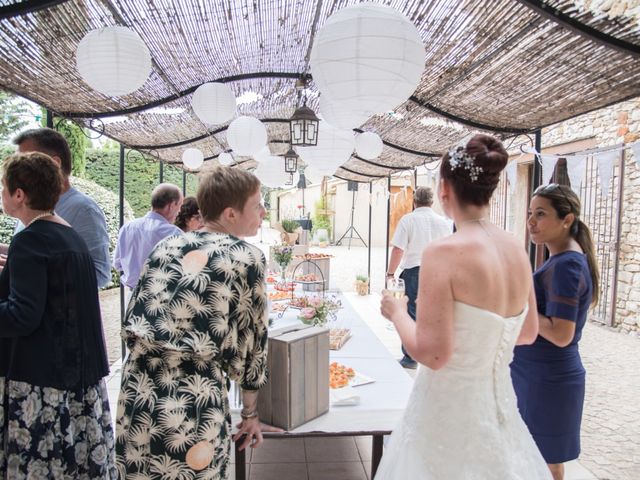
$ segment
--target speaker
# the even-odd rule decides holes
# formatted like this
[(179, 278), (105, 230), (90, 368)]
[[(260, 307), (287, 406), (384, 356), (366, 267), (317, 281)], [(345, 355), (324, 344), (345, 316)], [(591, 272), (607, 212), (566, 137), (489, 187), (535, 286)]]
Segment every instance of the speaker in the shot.
[(354, 181), (348, 181), (347, 188), (348, 186), (348, 191), (358, 191), (358, 182)]

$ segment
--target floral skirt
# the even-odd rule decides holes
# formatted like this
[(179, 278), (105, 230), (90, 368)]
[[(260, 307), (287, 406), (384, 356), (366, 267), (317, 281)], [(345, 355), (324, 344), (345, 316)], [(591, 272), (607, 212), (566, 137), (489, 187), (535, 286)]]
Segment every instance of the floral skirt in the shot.
[(0, 377), (0, 472), (4, 472), (6, 480), (24, 479), (117, 479), (114, 457), (114, 437), (106, 387), (104, 380), (95, 385), (76, 391), (69, 391), (37, 386)]

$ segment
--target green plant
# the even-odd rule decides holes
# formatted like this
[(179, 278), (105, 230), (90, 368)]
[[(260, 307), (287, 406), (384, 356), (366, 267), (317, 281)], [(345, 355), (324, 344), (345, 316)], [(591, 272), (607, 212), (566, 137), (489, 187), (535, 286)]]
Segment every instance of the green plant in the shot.
[(325, 325), (329, 317), (335, 318), (336, 311), (341, 308), (341, 302), (334, 297), (323, 298), (318, 296), (312, 296), (307, 299), (307, 307), (302, 308), (298, 317), (303, 323), (312, 325), (321, 326)]
[(293, 249), (291, 246), (283, 244), (284, 245), (278, 245), (273, 247), (273, 260), (278, 264), (284, 269), (291, 262), (293, 255)]
[(359, 274), (356, 275), (356, 280), (361, 282), (365, 283), (369, 282), (369, 280), (368, 276)]
[(282, 219), (281, 222), (282, 228), (288, 233), (293, 233), (296, 231), (295, 230), (299, 228), (299, 224), (294, 220), (290, 219)]
[[(319, 213), (327, 210), (327, 202), (325, 197), (321, 197), (315, 204), (315, 212), (313, 218), (313, 233), (317, 232), (317, 230), (323, 229), (327, 231), (328, 236), (332, 235), (331, 234), (331, 221), (329, 216), (325, 213)], [(325, 241), (329, 239), (327, 238)]]

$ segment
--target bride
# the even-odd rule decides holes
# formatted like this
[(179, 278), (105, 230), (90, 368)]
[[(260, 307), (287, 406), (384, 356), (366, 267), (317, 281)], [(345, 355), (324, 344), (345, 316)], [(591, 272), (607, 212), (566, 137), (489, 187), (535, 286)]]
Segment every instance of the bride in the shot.
[(551, 474), (519, 414), (509, 372), (514, 344), (531, 344), (537, 336), (537, 311), (532, 285), (532, 276), (528, 258), (520, 241), (488, 221), (489, 201), (509, 157), (499, 140), (486, 135), (475, 135), (464, 148), (459, 146), (443, 157), (440, 173), (439, 197), (445, 213), (455, 221), (457, 232), (451, 236), (431, 243), (424, 251), (421, 262), (416, 322), (411, 321), (406, 309), (406, 298), (399, 300), (389, 295), (382, 296), (381, 313), (393, 322), (409, 354), (421, 364), (403, 419), (391, 435), (375, 478), (379, 480), (478, 480), (551, 479)]

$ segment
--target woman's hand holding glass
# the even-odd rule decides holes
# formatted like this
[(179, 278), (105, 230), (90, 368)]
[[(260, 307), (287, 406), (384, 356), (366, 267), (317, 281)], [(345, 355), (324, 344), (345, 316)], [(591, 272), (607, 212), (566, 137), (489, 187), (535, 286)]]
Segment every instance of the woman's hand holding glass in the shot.
[(386, 289), (382, 291), (381, 310), (381, 314), (386, 318), (392, 321), (400, 314), (407, 312), (407, 308), (408, 298), (405, 294), (405, 289), (404, 280), (391, 277), (387, 279)]

